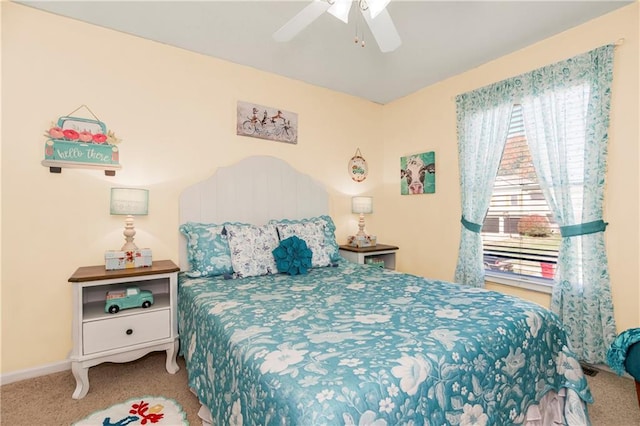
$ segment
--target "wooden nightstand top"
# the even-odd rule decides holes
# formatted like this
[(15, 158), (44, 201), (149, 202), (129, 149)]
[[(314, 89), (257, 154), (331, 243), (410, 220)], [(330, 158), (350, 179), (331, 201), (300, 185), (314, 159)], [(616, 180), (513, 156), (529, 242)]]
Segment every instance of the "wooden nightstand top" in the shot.
[(341, 245), (338, 247), (342, 250), (344, 250), (359, 253), (376, 252), (380, 251), (393, 250), (397, 250), (400, 248), (392, 245), (378, 244), (377, 245), (368, 247), (362, 247), (360, 248), (347, 245)]
[(159, 261), (153, 261), (151, 267), (130, 268), (118, 270), (106, 270), (105, 265), (101, 265), (82, 267), (78, 268), (72, 276), (67, 280), (70, 282), (83, 282), (126, 277), (169, 273), (176, 272), (181, 269), (170, 260), (161, 260)]

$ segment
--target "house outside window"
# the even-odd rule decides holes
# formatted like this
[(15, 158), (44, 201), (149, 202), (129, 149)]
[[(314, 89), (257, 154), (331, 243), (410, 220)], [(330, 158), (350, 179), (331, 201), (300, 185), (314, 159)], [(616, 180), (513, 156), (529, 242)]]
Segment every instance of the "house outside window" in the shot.
[(525, 136), (522, 109), (520, 105), (514, 105), (509, 131), (493, 190), (490, 206), (483, 224), (481, 233), (483, 241), (485, 272), (488, 280), (546, 292), (551, 292), (561, 238), (559, 228), (553, 217), (539, 185)]

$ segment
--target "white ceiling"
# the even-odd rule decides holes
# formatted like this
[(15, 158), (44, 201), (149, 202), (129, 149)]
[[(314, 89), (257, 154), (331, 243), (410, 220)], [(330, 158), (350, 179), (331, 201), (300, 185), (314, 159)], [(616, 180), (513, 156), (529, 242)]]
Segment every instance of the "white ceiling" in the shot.
[(357, 46), (354, 41), (357, 7), (352, 8), (349, 24), (345, 24), (326, 12), (291, 41), (284, 43), (274, 41), (271, 35), (312, 0), (277, 1), (26, 1), (20, 3), (69, 17), (214, 57), (249, 66), (384, 104), (442, 80), (517, 50), (633, 2), (633, 0), (619, 1), (516, 1), (412, 1), (392, 0), (387, 8), (402, 40), (402, 45), (391, 53), (381, 53), (371, 34), (365, 29), (366, 47)]

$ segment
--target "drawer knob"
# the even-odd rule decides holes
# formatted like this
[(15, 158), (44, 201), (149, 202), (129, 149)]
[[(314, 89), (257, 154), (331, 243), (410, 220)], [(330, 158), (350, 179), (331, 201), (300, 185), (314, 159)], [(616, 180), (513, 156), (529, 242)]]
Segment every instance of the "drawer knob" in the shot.
[(129, 335), (133, 334), (133, 330), (131, 329), (127, 329), (126, 332), (127, 335)]

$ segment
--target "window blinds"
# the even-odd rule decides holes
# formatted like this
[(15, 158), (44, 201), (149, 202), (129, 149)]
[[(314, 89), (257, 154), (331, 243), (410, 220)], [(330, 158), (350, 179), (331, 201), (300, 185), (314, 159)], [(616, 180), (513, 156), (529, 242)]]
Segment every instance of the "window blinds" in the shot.
[(553, 278), (560, 241), (559, 226), (555, 223), (550, 209), (540, 188), (525, 135), (522, 106), (514, 105), (510, 126), (499, 169), (495, 181), (489, 209), (483, 224), (482, 232), (485, 270), (490, 271), (549, 279)]

